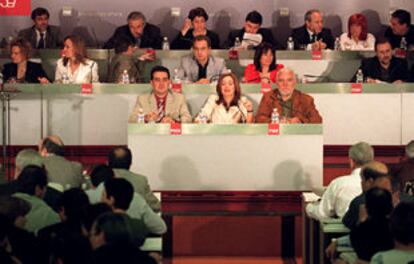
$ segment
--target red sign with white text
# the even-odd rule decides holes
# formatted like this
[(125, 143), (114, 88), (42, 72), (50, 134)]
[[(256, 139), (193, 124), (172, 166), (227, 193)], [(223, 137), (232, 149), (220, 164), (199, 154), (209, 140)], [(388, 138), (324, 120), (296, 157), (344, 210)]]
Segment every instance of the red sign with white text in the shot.
[(278, 123), (269, 123), (268, 128), (268, 135), (280, 135), (280, 124)]
[(261, 93), (263, 94), (271, 91), (272, 89), (272, 87), (270, 83), (268, 83), (262, 82), (261, 85)]
[(171, 122), (170, 125), (170, 134), (173, 135), (180, 135), (182, 134), (181, 123)]
[(0, 0), (0, 16), (29, 16), (31, 12), (31, 0)]
[(322, 52), (320, 51), (312, 51), (312, 60), (322, 60)]
[(351, 86), (351, 93), (355, 94), (356, 93), (362, 93), (362, 83), (352, 83)]
[(176, 92), (177, 93), (182, 93), (182, 83), (172, 83), (171, 87), (172, 91)]
[(93, 90), (93, 86), (92, 83), (83, 83), (81, 86), (81, 93), (84, 94), (92, 94)]

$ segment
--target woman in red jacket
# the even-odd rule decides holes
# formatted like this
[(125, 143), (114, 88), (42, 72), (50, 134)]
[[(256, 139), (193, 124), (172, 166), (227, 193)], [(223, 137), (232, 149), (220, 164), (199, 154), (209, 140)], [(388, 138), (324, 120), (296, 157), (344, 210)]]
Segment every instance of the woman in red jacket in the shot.
[(284, 67), (282, 64), (276, 64), (276, 60), (275, 51), (272, 45), (268, 43), (263, 43), (258, 46), (255, 52), (254, 59), (254, 63), (247, 65), (244, 74), (244, 83), (275, 83), (276, 79), (276, 75), (277, 71)]

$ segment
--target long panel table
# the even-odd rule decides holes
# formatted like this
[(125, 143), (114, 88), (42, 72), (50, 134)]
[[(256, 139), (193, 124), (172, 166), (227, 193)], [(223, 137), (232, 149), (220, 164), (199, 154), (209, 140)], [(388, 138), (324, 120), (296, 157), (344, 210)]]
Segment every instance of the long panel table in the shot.
[[(37, 85), (19, 85), (15, 86), (20, 92), (11, 100), (11, 145), (31, 145), (36, 144), (40, 137), (47, 134), (60, 134), (67, 145), (127, 145), (127, 119), (133, 108), (138, 94), (148, 92), (151, 87), (147, 84), (129, 85), (95, 84), (92, 94), (81, 94), (81, 85)], [(316, 106), (324, 120), (324, 133), (323, 144), (328, 145), (349, 145), (362, 140), (366, 141), (374, 145), (402, 145), (410, 141), (414, 130), (414, 124), (412, 114), (414, 106), (413, 85), (408, 84), (400, 85), (372, 85), (364, 84), (362, 94), (351, 94), (351, 84), (347, 83), (337, 84), (300, 84), (298, 89), (312, 95), (315, 99)], [(191, 112), (195, 117), (210, 93), (214, 93), (215, 89), (214, 85), (185, 85), (182, 90), (187, 99)], [(246, 96), (252, 100), (256, 111), (262, 95), (259, 85), (243, 85), (242, 89)]]

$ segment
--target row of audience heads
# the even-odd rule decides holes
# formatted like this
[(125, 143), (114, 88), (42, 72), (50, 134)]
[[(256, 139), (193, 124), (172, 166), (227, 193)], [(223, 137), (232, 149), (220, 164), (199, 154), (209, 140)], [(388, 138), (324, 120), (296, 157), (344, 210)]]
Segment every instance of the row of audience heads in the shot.
[[(367, 40), (368, 24), (366, 17), (360, 13), (355, 13), (350, 16), (348, 20), (348, 36), (350, 39), (353, 35), (357, 35), (359, 40)], [(397, 9), (392, 13), (390, 21), (390, 27), (395, 35), (404, 35), (406, 31), (411, 24), (411, 16), (408, 11), (401, 9)], [(143, 33), (147, 19), (142, 12), (134, 11), (127, 16), (127, 20), (131, 34), (135, 37), (140, 37)], [(317, 9), (312, 9), (305, 12), (304, 19), (305, 24), (309, 30), (317, 34), (321, 32), (323, 28), (323, 16), (321, 11)], [(190, 20), (195, 31), (199, 31), (201, 32), (206, 30), (206, 23), (209, 18), (207, 11), (201, 7), (197, 7), (190, 10), (187, 18)], [(244, 29), (246, 33), (256, 34), (263, 23), (263, 17), (258, 11), (254, 10), (246, 14)], [(43, 31), (47, 28), (50, 15), (47, 9), (40, 7), (32, 10), (31, 17), (35, 27)]]

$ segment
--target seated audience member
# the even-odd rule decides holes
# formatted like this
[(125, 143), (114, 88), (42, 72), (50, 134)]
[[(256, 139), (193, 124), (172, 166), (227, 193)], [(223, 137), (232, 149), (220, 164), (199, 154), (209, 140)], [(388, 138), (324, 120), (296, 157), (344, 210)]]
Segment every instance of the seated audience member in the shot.
[[(392, 49), (389, 40), (385, 39), (377, 39), (375, 46), (375, 50), (376, 56), (371, 58), (366, 58), (362, 60), (360, 68), (362, 71), (363, 75), (368, 83), (380, 83), (384, 82), (398, 84), (407, 81), (408, 77), (408, 68), (406, 60), (394, 57), (392, 53)], [(352, 80), (355, 81), (356, 79), (356, 73)]]
[(109, 73), (108, 82), (115, 83), (123, 83), (123, 75), (124, 71), (127, 71), (130, 83), (138, 83), (140, 80), (140, 61), (133, 56), (135, 49), (130, 39), (126, 38), (119, 38), (116, 43), (115, 50), (115, 56), (111, 60), (109, 68)]
[(398, 205), (393, 211), (390, 217), (390, 227), (394, 240), (394, 249), (386, 251), (379, 252), (372, 257), (371, 263), (376, 264), (412, 263), (414, 260), (414, 203), (403, 202)]
[(192, 118), (187, 105), (186, 100), (184, 95), (179, 93), (174, 92), (169, 89), (171, 83), (170, 78), (170, 73), (168, 69), (162, 66), (155, 66), (151, 71), (151, 80), (152, 92), (140, 95), (139, 95), (132, 113), (129, 117), (129, 123), (134, 123), (138, 122), (138, 116), (142, 110), (145, 115), (145, 122), (168, 123), (175, 122), (188, 123), (192, 121)]
[(391, 193), (387, 190), (375, 187), (366, 192), (365, 196), (366, 204), (366, 210), (368, 215), (367, 219), (351, 230), (350, 235), (351, 243), (357, 255), (359, 260), (369, 262), (373, 256), (380, 251), (388, 250), (394, 248), (392, 235), (390, 230), (388, 217), (392, 210), (393, 209)]
[(105, 213), (97, 218), (93, 225), (90, 237), (90, 241), (91, 245), (94, 250), (92, 257), (93, 258), (92, 263), (100, 264), (107, 263), (118, 263), (133, 264), (137, 263), (150, 264), (156, 264), (156, 261), (147, 255), (147, 254), (140, 251), (133, 242), (133, 238), (131, 238), (131, 230), (129, 222), (127, 219), (126, 215), (117, 213)]
[(366, 17), (363, 14), (357, 13), (350, 16), (348, 22), (348, 32), (343, 33), (340, 37), (341, 50), (374, 50), (375, 46), (375, 38), (372, 34), (367, 32), (368, 28), (368, 25)]
[(363, 167), (360, 174), (361, 180), (362, 193), (351, 201), (348, 211), (345, 214), (342, 220), (343, 224), (348, 228), (352, 230), (359, 223), (360, 217), (360, 211), (361, 205), (364, 205), (365, 201), (365, 192), (374, 187), (384, 188), (391, 192), (392, 188), (391, 184), (391, 180), (388, 175), (388, 169), (386, 165), (380, 162), (376, 161), (372, 161)]
[[(263, 20), (262, 15), (257, 11), (255, 10), (248, 13), (245, 19), (245, 23), (243, 28), (239, 30), (235, 30), (230, 32), (228, 36), (228, 47), (234, 47), (236, 38), (240, 40), (243, 48), (256, 47), (265, 42), (271, 45), (275, 45), (275, 41), (272, 33), (270, 29), (263, 28), (261, 27)], [(262, 39), (261, 42), (255, 42), (248, 38), (250, 34), (255, 34), (260, 35)]]
[(296, 87), (296, 77), (294, 71), (288, 68), (281, 68), (276, 75), (276, 83), (278, 88), (264, 94), (262, 98), (256, 114), (256, 123), (270, 123), (271, 119), (271, 115), (274, 109), (276, 108), (281, 118), (280, 123), (322, 123), (322, 118), (314, 105), (314, 101), (312, 97), (295, 89)]
[(153, 210), (157, 212), (160, 211), (160, 202), (157, 198), (152, 192), (150, 186), (149, 186), (147, 177), (135, 173), (129, 170), (132, 162), (132, 157), (131, 150), (126, 147), (116, 147), (108, 153), (108, 163), (109, 167), (113, 169), (116, 177), (123, 178), (129, 181), (134, 187), (134, 191), (142, 196)]
[[(141, 195), (135, 192), (134, 191), (131, 203), (126, 211), (127, 215), (133, 218), (140, 219), (144, 222), (146, 227), (150, 233), (157, 234), (161, 234), (165, 233), (166, 229), (165, 223), (160, 216), (153, 211)], [(102, 194), (104, 190), (104, 183), (110, 179), (114, 178), (114, 174), (112, 170), (109, 166), (105, 165), (97, 165), (93, 170), (91, 174), (91, 180), (94, 189), (88, 190), (87, 193), (90, 198), (91, 203), (96, 203), (102, 200)], [(115, 197), (119, 194), (114, 194)], [(116, 193), (116, 189), (114, 192)]]
[(160, 31), (159, 27), (146, 22), (146, 18), (141, 12), (133, 11), (128, 15), (127, 20), (127, 25), (124, 25), (117, 28), (114, 33), (111, 37), (104, 45), (104, 49), (111, 49), (115, 48), (117, 41), (121, 38), (126, 38), (130, 39), (133, 44), (138, 48), (146, 48), (161, 49), (162, 44), (162, 40)]
[(61, 139), (57, 136), (52, 135), (45, 138), (40, 141), (39, 146), (39, 152), (43, 159), (43, 163), (45, 167), (48, 174), (48, 181), (54, 183), (60, 184), (64, 189), (68, 189), (72, 187), (80, 187), (84, 181), (82, 173), (82, 166), (80, 163), (67, 160), (63, 157), (64, 153), (63, 143)]
[(79, 36), (75, 35), (71, 35), (64, 39), (64, 47), (62, 52), (63, 58), (58, 59), (55, 75), (55, 81), (60, 82), (66, 84), (68, 83), (73, 84), (92, 83), (99, 82), (98, 69), (98, 64), (94, 61), (87, 58), (87, 53), (85, 43), (83, 39)]
[(31, 51), (31, 47), (29, 42), (23, 39), (17, 39), (12, 41), (10, 45), (10, 51), (11, 63), (4, 64), (2, 72), (3, 76), (5, 82), (34, 83), (49, 83), (47, 76), (41, 64), (29, 61)]
[[(55, 246), (65, 241), (67, 246), (71, 242), (77, 245), (80, 252), (89, 248), (89, 243), (86, 237), (83, 236), (82, 232), (80, 219), (83, 208), (89, 205), (89, 201), (87, 196), (83, 190), (76, 188), (72, 188), (63, 193), (58, 203), (59, 211), (59, 215), (62, 222), (41, 229), (38, 233), (38, 239), (41, 246), (44, 260), (46, 262), (53, 253)], [(65, 255), (64, 248), (60, 249), (60, 254), (64, 256), (69, 256), (71, 248), (69, 246)]]
[(4, 196), (0, 198), (0, 215), (3, 215), (7, 217), (12, 225), (10, 226), (9, 231), (8, 239), (12, 249), (13, 254), (24, 263), (36, 263), (39, 261), (39, 257), (38, 253), (39, 247), (36, 238), (33, 233), (24, 230), (25, 225), (27, 220), (26, 215), (30, 212), (31, 206), (27, 201), (14, 197), (8, 196)]
[(12, 225), (7, 217), (1, 214), (0, 215), (0, 263), (11, 264), (20, 264), (22, 260), (18, 259), (14, 254), (12, 246), (9, 241), (9, 235)]
[(385, 32), (385, 38), (389, 39), (393, 49), (401, 47), (401, 41), (404, 36), (407, 43), (407, 49), (409, 46), (414, 44), (414, 27), (411, 23), (411, 14), (407, 11), (402, 9), (398, 9), (392, 13), (390, 21), (390, 25)]
[(261, 43), (257, 48), (255, 52), (254, 59), (254, 63), (246, 66), (244, 73), (244, 83), (276, 83), (276, 73), (284, 66), (281, 64), (276, 64), (276, 55), (274, 50), (271, 44), (267, 43)]
[(81, 224), (82, 232), (85, 237), (88, 238), (90, 237), (92, 229), (92, 226), (95, 221), (99, 216), (112, 211), (110, 207), (106, 204), (101, 202), (100, 203), (92, 204), (88, 205), (81, 210), (80, 220)]
[(180, 79), (200, 84), (207, 84), (214, 81), (218, 80), (219, 76), (227, 71), (224, 59), (217, 57), (211, 56), (211, 44), (210, 39), (206, 36), (200, 35), (194, 38), (192, 46), (192, 54), (185, 56), (181, 58), (181, 63), (180, 68), (178, 74)]
[(391, 174), (399, 181), (400, 185), (400, 191), (404, 192), (407, 183), (412, 182), (414, 183), (414, 139), (407, 144), (405, 148), (406, 160), (403, 161), (391, 168)]
[(30, 212), (26, 215), (27, 221), (25, 229), (31, 232), (35, 232), (47, 226), (60, 222), (58, 214), (54, 212), (52, 208), (47, 205), (43, 198), (46, 191), (47, 181), (46, 171), (42, 168), (32, 165), (30, 165), (25, 167), (19, 176), (18, 181), (18, 191), (13, 196), (27, 201), (31, 206)]
[(334, 49), (334, 39), (332, 35), (331, 30), (323, 27), (323, 18), (321, 12), (318, 10), (308, 10), (305, 15), (305, 25), (299, 28), (293, 29), (292, 34), (292, 38), (294, 42), (295, 49), (309, 49), (313, 50)]
[[(232, 73), (227, 73), (220, 76), (216, 89), (217, 93), (209, 96), (206, 102), (195, 119), (195, 122), (206, 122), (221, 124), (254, 123), (253, 104), (247, 98), (241, 95), (241, 87), (236, 75)], [(204, 121), (200, 120), (204, 118)]]
[(315, 219), (322, 220), (329, 218), (336, 217), (342, 218), (348, 209), (350, 202), (357, 196), (362, 193), (360, 173), (361, 171), (361, 167), (374, 159), (374, 150), (370, 145), (364, 142), (359, 142), (351, 147), (348, 153), (349, 163), (352, 170), (351, 174), (334, 179), (329, 185), (321, 198), (321, 200), (315, 203), (309, 203), (306, 207), (306, 212), (308, 216)]
[(31, 46), (37, 49), (52, 49), (61, 48), (60, 28), (56, 26), (49, 25), (49, 19), (50, 15), (47, 9), (39, 7), (32, 11), (31, 18), (33, 22), (33, 26), (29, 28), (21, 30), (18, 34), (18, 37), (26, 40), (30, 42)]
[(198, 7), (193, 9), (189, 13), (188, 18), (186, 18), (183, 26), (178, 34), (171, 44), (171, 49), (191, 49), (192, 45), (193, 39), (198, 36), (207, 36), (211, 41), (211, 47), (214, 49), (219, 49), (219, 36), (215, 32), (211, 31), (206, 28), (206, 23), (209, 17), (206, 11), (202, 7)]

